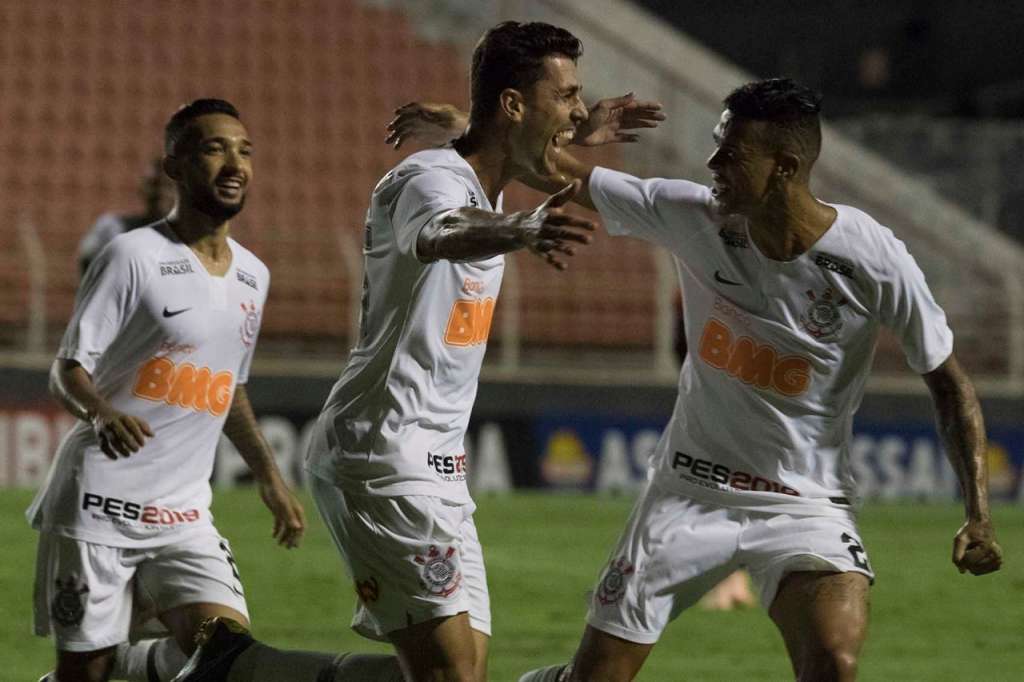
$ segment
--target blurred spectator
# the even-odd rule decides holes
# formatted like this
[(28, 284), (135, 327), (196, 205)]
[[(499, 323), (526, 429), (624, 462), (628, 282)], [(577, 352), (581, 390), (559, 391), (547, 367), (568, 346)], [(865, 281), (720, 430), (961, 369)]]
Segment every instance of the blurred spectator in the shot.
[(174, 186), (163, 171), (161, 159), (157, 158), (152, 161), (142, 179), (139, 189), (144, 206), (140, 214), (125, 214), (105, 213), (100, 216), (79, 243), (78, 256), (80, 275), (83, 275), (92, 261), (112, 239), (120, 234), (157, 221), (169, 211), (174, 202)]

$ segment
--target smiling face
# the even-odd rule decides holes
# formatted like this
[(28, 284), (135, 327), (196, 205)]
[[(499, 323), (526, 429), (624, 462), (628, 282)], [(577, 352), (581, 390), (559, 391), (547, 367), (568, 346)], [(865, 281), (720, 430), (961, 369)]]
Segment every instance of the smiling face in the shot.
[(226, 114), (214, 113), (197, 117), (189, 124), (190, 128), (173, 160), (174, 178), (177, 183), (181, 201), (218, 220), (226, 221), (243, 209), (249, 183), (253, 176), (252, 158), (253, 148), (244, 125), (238, 119)]
[(587, 119), (587, 110), (581, 99), (582, 86), (579, 81), (575, 62), (570, 58), (558, 55), (552, 55), (544, 58), (541, 76), (534, 84), (520, 93), (521, 114), (511, 130), (511, 155), (516, 165), (538, 175), (549, 175), (555, 172), (555, 160), (561, 149), (571, 144), (578, 125)]
[(712, 172), (712, 191), (717, 211), (723, 215), (736, 214), (749, 215), (763, 205), (772, 187), (774, 174), (777, 169), (777, 156), (763, 145), (765, 123), (735, 117), (727, 108), (722, 114), (713, 134), (716, 148), (707, 161), (707, 166)]

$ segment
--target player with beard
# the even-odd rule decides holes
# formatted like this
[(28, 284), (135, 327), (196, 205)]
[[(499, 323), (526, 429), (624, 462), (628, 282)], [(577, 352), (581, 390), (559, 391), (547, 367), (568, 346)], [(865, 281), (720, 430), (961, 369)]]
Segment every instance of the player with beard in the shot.
[[(247, 608), (237, 568), (228, 543), (215, 529), (210, 512), (210, 474), (222, 430), (251, 468), (261, 496), (273, 515), (275, 539), (284, 547), (296, 547), (305, 529), (304, 512), (283, 481), (267, 442), (259, 431), (245, 389), (269, 284), (269, 274), (262, 262), (230, 237), (230, 220), (242, 209), (253, 174), (252, 143), (235, 107), (223, 100), (201, 98), (175, 112), (166, 126), (164, 170), (176, 185), (178, 200), (167, 218), (116, 237), (89, 268), (51, 371), (51, 392), (78, 421), (62, 442), (47, 478), (26, 516), (40, 532), (35, 593), (36, 633), (55, 635), (57, 667), (48, 680), (170, 679), (184, 663), (202, 621), (219, 614), (247, 623)], [(161, 633), (165, 636), (130, 646), (139, 636)]]
[[(646, 179), (581, 163), (565, 152), (558, 157), (558, 174), (530, 181), (541, 187), (583, 181), (575, 200), (599, 212), (610, 235), (632, 235), (667, 249), (676, 259), (686, 300), (683, 310), (689, 353), (681, 372), (675, 410), (652, 458), (650, 475), (593, 594), (583, 637), (572, 663), (528, 672), (519, 682), (555, 682), (634, 679), (667, 624), (738, 566), (748, 568), (759, 590), (761, 602), (780, 631), (797, 680), (854, 680), (867, 629), (869, 584), (875, 577), (856, 526), (856, 487), (850, 464), (851, 422), (862, 397), (880, 327), (887, 326), (899, 340), (909, 366), (922, 377), (932, 396), (940, 434), (962, 491), (965, 519), (953, 538), (952, 561), (960, 571), (980, 576), (1000, 569), (1003, 560), (989, 511), (984, 420), (973, 386), (953, 353), (953, 335), (914, 258), (893, 232), (854, 207), (822, 202), (810, 192), (811, 171), (821, 149), (820, 95), (788, 79), (768, 79), (742, 85), (726, 97), (707, 165), (712, 173), (712, 188), (684, 180)], [(424, 125), (458, 125), (458, 118), (435, 106), (422, 116), (415, 105), (392, 128), (414, 132)]]
[(579, 183), (564, 187), (534, 210), (502, 215), (502, 190), (514, 178), (554, 171), (554, 158), (576, 137), (603, 142), (617, 141), (623, 118), (597, 129), (589, 125), (575, 65), (583, 47), (570, 32), (548, 24), (505, 22), (488, 31), (474, 50), (471, 80), (472, 113), (468, 131), (452, 144), (413, 154), (384, 176), (371, 195), (365, 234), (366, 271), (360, 336), (346, 367), (327, 400), (312, 437), (307, 460), (314, 497), (361, 597), (352, 625), (363, 636), (392, 643), (398, 657), (349, 654), (317, 670), (314, 654), (279, 652), (249, 638), (243, 629), (222, 618), (203, 630), (206, 641), (194, 657), (196, 675), (183, 674), (181, 680), (317, 680), (484, 680), (490, 631), (490, 606), (482, 551), (473, 520), (474, 505), (466, 485), (467, 456), (463, 444), (507, 253), (526, 248), (560, 270), (576, 244), (588, 243), (592, 222), (561, 212)]

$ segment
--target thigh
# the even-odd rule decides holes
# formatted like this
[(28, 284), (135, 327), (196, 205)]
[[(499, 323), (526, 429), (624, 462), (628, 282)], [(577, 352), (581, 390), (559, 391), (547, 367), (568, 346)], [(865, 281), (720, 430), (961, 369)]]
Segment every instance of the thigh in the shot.
[[(421, 496), (393, 498), (350, 494), (323, 480), (313, 477), (312, 484), (316, 503), (354, 582), (359, 599), (352, 625), (357, 632), (372, 639), (387, 641), (391, 632), (465, 613), (469, 616), (480, 612), (474, 605), (471, 591), (479, 589), (479, 583), (475, 581), (473, 590), (468, 587), (464, 563), (465, 543), (462, 534), (467, 508), (445, 504), (436, 498)], [(470, 563), (475, 559), (470, 551)]]
[(852, 662), (855, 671), (855, 662), (867, 633), (869, 606), (869, 578), (862, 573), (801, 571), (787, 574), (783, 579), (770, 609), (770, 614), (781, 633), (798, 679), (830, 677), (834, 674), (837, 658)]
[(149, 558), (139, 566), (136, 578), (136, 630), (146, 628), (146, 622), (155, 617), (172, 633), (182, 650), (189, 654), (194, 649), (194, 636), (203, 620), (210, 617), (223, 616), (233, 619), (248, 627), (249, 617), (239, 570), (228, 541), (213, 528), (155, 550)]
[(601, 574), (591, 597), (587, 623), (595, 629), (629, 642), (648, 645), (656, 642), (667, 623), (696, 602), (735, 568), (735, 550), (741, 526), (733, 510), (702, 504), (649, 484), (635, 505), (625, 529)]
[(133, 604), (132, 585), (135, 568), (121, 561), (124, 550), (43, 532), (39, 537), (34, 595), (35, 632), (40, 635), (53, 634), (57, 651), (88, 654), (109, 648), (128, 639)]
[(480, 633), (472, 629), (468, 612), (463, 612), (456, 615), (431, 619), (411, 626), (390, 632), (387, 636), (395, 647), (405, 675), (412, 682), (441, 679), (460, 682), (483, 681), (486, 677), (485, 667), (477, 659)]

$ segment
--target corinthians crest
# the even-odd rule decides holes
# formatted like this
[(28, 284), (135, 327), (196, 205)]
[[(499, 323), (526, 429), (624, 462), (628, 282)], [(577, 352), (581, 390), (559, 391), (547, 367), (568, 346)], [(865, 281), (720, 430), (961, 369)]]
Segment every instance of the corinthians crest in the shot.
[(634, 567), (624, 558), (620, 558), (611, 562), (596, 591), (596, 597), (603, 606), (617, 602), (624, 595), (627, 577), (634, 573)]
[(254, 342), (259, 328), (260, 318), (260, 313), (252, 300), (248, 305), (242, 303), (241, 308), (245, 316), (240, 329), (241, 338), (245, 346), (249, 346)]
[(836, 335), (843, 326), (841, 307), (847, 305), (848, 301), (843, 297), (836, 294), (831, 287), (827, 287), (821, 296), (817, 296), (813, 290), (807, 290), (806, 295), (810, 299), (810, 303), (800, 317), (801, 323), (807, 332), (817, 339)]
[(85, 583), (79, 586), (77, 576), (73, 575), (62, 581), (59, 577), (55, 581), (57, 592), (51, 605), (51, 617), (58, 624), (65, 627), (72, 627), (80, 624), (84, 616), (84, 595), (88, 594), (89, 588)]
[(443, 555), (436, 546), (431, 545), (426, 557), (416, 556), (413, 561), (422, 566), (421, 573), (421, 582), (424, 588), (434, 595), (445, 597), (449, 596), (459, 589), (461, 585), (462, 575), (452, 558), (456, 551), (455, 547), (449, 547)]

